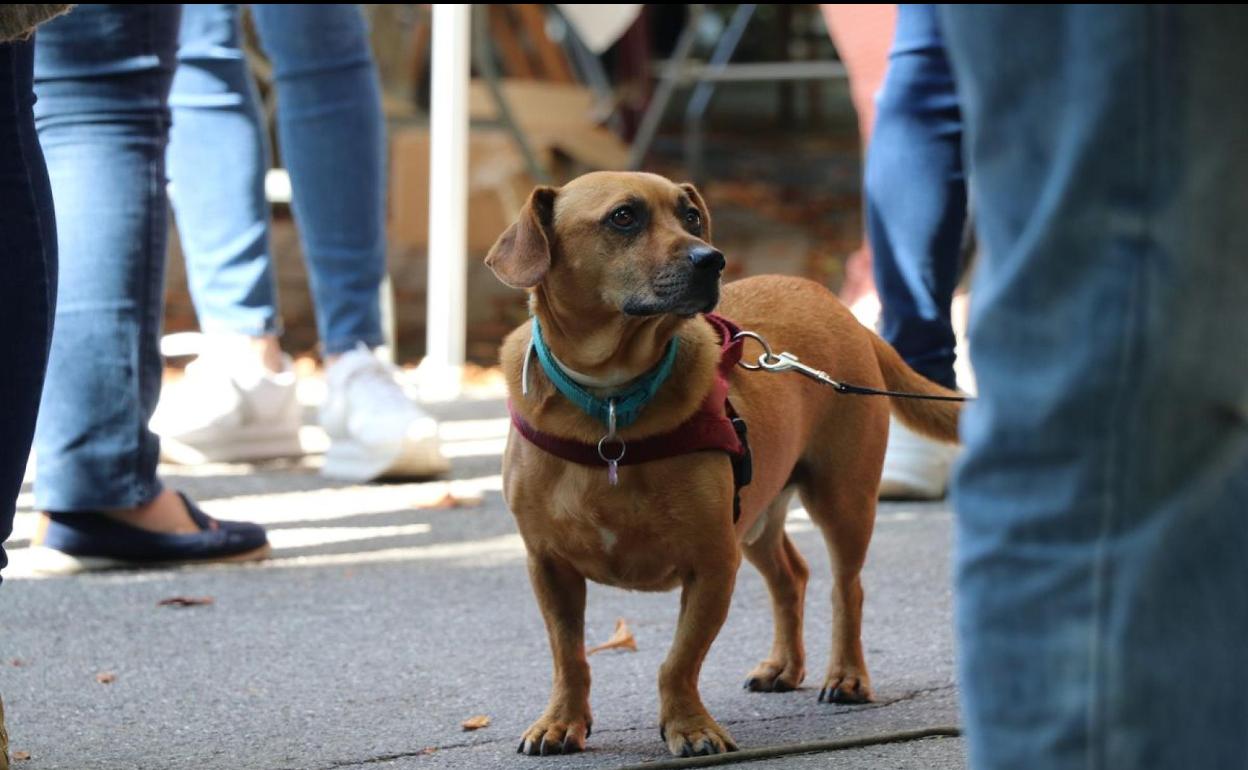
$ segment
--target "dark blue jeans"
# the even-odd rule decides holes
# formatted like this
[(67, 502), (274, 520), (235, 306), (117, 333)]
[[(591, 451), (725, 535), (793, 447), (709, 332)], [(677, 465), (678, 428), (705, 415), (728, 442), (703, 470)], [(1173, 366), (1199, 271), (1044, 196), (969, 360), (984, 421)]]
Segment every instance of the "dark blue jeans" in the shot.
[(984, 255), (975, 275), (970, 338), (980, 396), (962, 415), (963, 455), (953, 486), (957, 520), (955, 565), (959, 676), (972, 769), (1244, 768), (1248, 763), (1248, 183), (1248, 14), (1240, 6), (957, 6), (942, 7), (942, 26), (962, 99), (973, 201)]
[(934, 5), (901, 5), (885, 80), (877, 99), (877, 118), (866, 161), (865, 190), (868, 237), (873, 250), (875, 279), (881, 302), (880, 332), (916, 371), (946, 387), (955, 388), (955, 339), (949, 309), (960, 272), (960, 250), (967, 212), (967, 193), (961, 154), (962, 123), (953, 78), (940, 34)]
[(36, 119), (49, 170), (56, 205), (61, 262), (60, 291), (52, 349), (36, 437), (37, 462), (36, 505), (43, 510), (71, 512), (133, 507), (152, 500), (162, 489), (155, 473), (160, 445), (148, 426), (159, 392), (163, 365), (158, 350), (162, 320), (167, 223), (165, 149), (170, 120), (166, 102), (174, 71), (180, 5), (85, 5), (41, 28), (35, 61)]
[[(47, 362), (56, 302), (57, 245), (55, 220), (47, 172), (34, 123), (32, 79), (34, 43), (27, 41), (0, 45), (0, 262), (4, 277), (0, 281), (0, 361), (4, 361), (4, 373), (0, 377), (0, 544), (11, 534), (16, 501), (28, 459)], [(8, 562), (0, 547), (0, 570)]]

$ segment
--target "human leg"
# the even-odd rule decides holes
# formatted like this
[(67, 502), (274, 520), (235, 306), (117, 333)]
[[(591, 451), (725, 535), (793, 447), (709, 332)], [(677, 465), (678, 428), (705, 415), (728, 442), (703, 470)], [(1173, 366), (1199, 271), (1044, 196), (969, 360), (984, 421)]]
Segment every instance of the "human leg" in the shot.
[[(168, 534), (212, 540), (190, 503), (162, 486), (156, 474), (158, 441), (147, 425), (158, 394), (162, 369), (158, 346), (162, 316), (164, 248), (166, 235), (164, 153), (169, 120), (165, 101), (172, 76), (179, 5), (88, 5), (43, 27), (36, 50), (35, 79), (39, 99), (35, 113), (57, 207), (61, 276), (54, 335), (36, 437), (37, 453), (36, 505), (49, 513), (39, 541), (49, 549), (99, 545), (104, 553), (116, 541)], [(236, 542), (219, 544), (224, 548), (265, 546), (262, 528), (219, 523), (222, 534), (240, 535)], [(142, 541), (155, 547), (165, 542), (148, 538)], [(173, 552), (186, 543), (166, 542)]]
[(320, 421), (332, 440), (322, 472), (332, 477), (360, 481), (386, 476), (430, 475), (448, 468), (439, 448), (436, 422), (413, 404), (401, 391), (391, 370), (375, 358), (370, 349), (383, 343), (380, 319), (380, 290), (385, 271), (385, 148), (379, 84), (370, 49), (367, 26), (358, 4), (289, 5), (257, 4), (251, 7), (263, 47), (273, 62), (278, 94), (278, 132), (284, 159), (291, 176), (294, 210), (304, 245), (322, 345), (326, 357), (329, 388)]
[(178, 65), (169, 99), (173, 122), (167, 154), (173, 204), (186, 263), (188, 283), (205, 340), (198, 360), (190, 364), (182, 381), (164, 392), (152, 426), (162, 436), (164, 457), (182, 463), (253, 460), (302, 454), (298, 435), (301, 419), (293, 374), (278, 342), (280, 323), (272, 254), (269, 247), (269, 210), (263, 187), (270, 156), (255, 88), (241, 41), (240, 6), (233, 4), (186, 4), (183, 11), (178, 40)]
[(1241, 767), (1248, 751), (1248, 659), (1242, 651), (1248, 628), (1248, 527), (1243, 526), (1248, 484), (1248, 228), (1248, 96), (1239, 85), (1248, 75), (1248, 16), (1224, 6), (947, 7), (941, 16), (962, 99), (983, 260), (973, 298), (971, 345), (981, 397), (963, 416), (966, 455), (955, 477), (957, 618), (960, 678), (972, 768)]
[(357, 4), (255, 4), (251, 6), (262, 47), (273, 63), (278, 97), (277, 124), (284, 164), (291, 175), (292, 205), (304, 247), (322, 347), (328, 357), (346, 353), (362, 343), (371, 349), (383, 343), (380, 315), (380, 290), (385, 271), (385, 138), (379, 84), (363, 13)]
[[(50, 344), (56, 298), (56, 225), (46, 167), (36, 131), (33, 113), (33, 41), (0, 43), (0, 246), (6, 278), (0, 284), (0, 359), (6, 362), (7, 373), (0, 380), (0, 454), (0, 544), (11, 534), (15, 507), (31, 447)], [(0, 548), (0, 571), (6, 565), (5, 553)]]
[[(874, 276), (881, 302), (880, 333), (917, 372), (947, 387), (954, 388), (955, 336), (951, 320), (951, 305), (960, 270), (960, 247), (966, 220), (966, 186), (961, 157), (961, 120), (953, 79), (938, 26), (935, 5), (901, 5), (885, 82), (878, 96), (875, 130), (867, 155), (864, 185), (868, 234), (874, 253)], [(880, 497), (934, 499), (943, 497), (957, 448), (926, 439), (893, 419), (880, 489)]]

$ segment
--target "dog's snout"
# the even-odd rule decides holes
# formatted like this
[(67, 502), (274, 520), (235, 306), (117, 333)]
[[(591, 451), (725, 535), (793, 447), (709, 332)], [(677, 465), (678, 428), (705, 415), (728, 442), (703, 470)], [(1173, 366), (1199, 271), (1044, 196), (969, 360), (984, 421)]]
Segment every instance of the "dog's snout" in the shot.
[(707, 245), (694, 246), (687, 254), (694, 267), (700, 270), (714, 271), (718, 272), (723, 270), (726, 264), (725, 257), (719, 250)]

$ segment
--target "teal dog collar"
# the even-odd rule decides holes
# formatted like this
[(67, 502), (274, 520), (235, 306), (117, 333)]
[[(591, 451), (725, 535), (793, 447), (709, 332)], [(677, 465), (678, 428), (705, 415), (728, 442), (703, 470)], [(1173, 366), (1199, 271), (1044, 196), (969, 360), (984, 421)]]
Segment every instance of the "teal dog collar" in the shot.
[(678, 347), (678, 339), (672, 338), (660, 363), (628, 386), (627, 390), (605, 399), (595, 396), (571, 378), (558, 363), (543, 338), (538, 320), (535, 316), (532, 320), (532, 348), (547, 377), (563, 395), (585, 412), (605, 425), (609, 425), (613, 405), (616, 427), (623, 428), (635, 422), (641, 411), (653, 398), (672, 372)]

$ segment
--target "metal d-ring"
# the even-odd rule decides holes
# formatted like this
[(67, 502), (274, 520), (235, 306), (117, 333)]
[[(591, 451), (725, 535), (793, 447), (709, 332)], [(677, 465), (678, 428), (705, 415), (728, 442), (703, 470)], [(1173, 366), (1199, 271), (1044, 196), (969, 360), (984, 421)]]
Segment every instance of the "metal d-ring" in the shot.
[[(626, 443), (617, 436), (617, 426), (616, 403), (615, 399), (608, 399), (608, 432), (598, 441), (598, 453), (601, 459), (610, 465), (618, 463), (624, 456), (626, 449)], [(614, 458), (607, 457), (604, 451), (604, 445), (610, 441), (618, 442), (620, 448), (619, 455)]]
[[(624, 457), (626, 450), (626, 443), (617, 436), (605, 435), (599, 441), (597, 447), (598, 454), (603, 461), (608, 464), (618, 464)], [(618, 443), (619, 447), (619, 454), (613, 458), (607, 456), (604, 450), (604, 446), (609, 440)]]
[(758, 364), (749, 364), (739, 360), (738, 365), (745, 369), (753, 371), (764, 369), (771, 370), (782, 364), (783, 359), (775, 355), (766, 340), (758, 334), (751, 331), (740, 330), (731, 339), (736, 340), (748, 337), (756, 341), (765, 351), (760, 355)]

